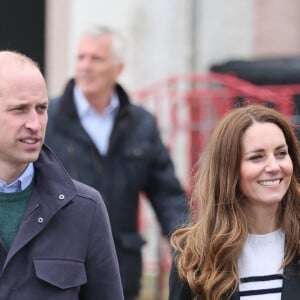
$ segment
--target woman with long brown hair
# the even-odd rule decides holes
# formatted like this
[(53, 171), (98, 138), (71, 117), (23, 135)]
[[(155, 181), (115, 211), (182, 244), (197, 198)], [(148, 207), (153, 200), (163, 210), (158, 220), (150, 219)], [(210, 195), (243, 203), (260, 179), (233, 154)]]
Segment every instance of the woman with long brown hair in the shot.
[(292, 126), (285, 117), (275, 110), (261, 105), (251, 105), (246, 107), (236, 108), (231, 111), (222, 119), (213, 132), (201, 156), (194, 184), (191, 203), (197, 202), (199, 210), (195, 220), (189, 225), (179, 229), (171, 236), (171, 243), (175, 250), (173, 263), (170, 275), (169, 300), (207, 299), (211, 300), (232, 299), (251, 300), (300, 299), (299, 252), (300, 228), (300, 155), (298, 143)]

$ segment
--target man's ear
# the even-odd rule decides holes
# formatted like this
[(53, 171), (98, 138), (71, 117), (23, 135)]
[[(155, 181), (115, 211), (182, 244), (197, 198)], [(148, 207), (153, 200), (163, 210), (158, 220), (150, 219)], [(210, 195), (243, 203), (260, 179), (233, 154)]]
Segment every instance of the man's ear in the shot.
[(123, 70), (125, 65), (123, 64), (125, 63), (118, 63), (117, 68), (117, 75), (119, 76)]

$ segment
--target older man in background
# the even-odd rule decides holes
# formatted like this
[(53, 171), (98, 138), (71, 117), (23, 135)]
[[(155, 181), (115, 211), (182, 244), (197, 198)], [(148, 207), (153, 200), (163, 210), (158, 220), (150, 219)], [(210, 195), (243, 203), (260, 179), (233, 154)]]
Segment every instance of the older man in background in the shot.
[(96, 26), (85, 31), (79, 39), (75, 69), (75, 78), (69, 81), (62, 95), (58, 98), (50, 102), (49, 115), (49, 124), (46, 141), (56, 152), (66, 168), (72, 176), (92, 186), (101, 192), (108, 209), (119, 262), (123, 287), (126, 300), (131, 300), (136, 298), (139, 292), (142, 272), (142, 264), (141, 249), (144, 241), (139, 234), (137, 221), (139, 198), (141, 192), (145, 193), (153, 207), (164, 235), (169, 236), (177, 226), (186, 221), (187, 215), (187, 207), (185, 194), (174, 172), (174, 167), (169, 154), (161, 139), (154, 117), (144, 109), (131, 103), (128, 95), (117, 80), (124, 67), (124, 41), (120, 34), (107, 27)]

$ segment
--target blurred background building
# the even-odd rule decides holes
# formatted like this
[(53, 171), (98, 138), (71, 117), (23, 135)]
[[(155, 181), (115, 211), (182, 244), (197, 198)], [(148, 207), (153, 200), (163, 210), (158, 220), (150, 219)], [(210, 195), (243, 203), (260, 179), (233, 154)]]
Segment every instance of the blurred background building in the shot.
[[(198, 155), (209, 131), (222, 114), (236, 103), (244, 103), (250, 99), (267, 100), (297, 123), (298, 99), (300, 92), (300, 2), (296, 0), (226, 0), (109, 0), (1, 0), (0, 5), (0, 49), (18, 50), (32, 57), (38, 61), (46, 78), (50, 97), (58, 95), (69, 77), (72, 76), (76, 42), (81, 31), (86, 27), (93, 24), (109, 25), (122, 32), (128, 43), (127, 56), (127, 67), (119, 80), (136, 99), (155, 113), (160, 124), (164, 140), (168, 145), (174, 159), (176, 170), (181, 181), (188, 191), (192, 170)], [(166, 279), (160, 276), (164, 270), (168, 271), (168, 248), (160, 241), (159, 232), (150, 208), (143, 201), (141, 212), (140, 225), (143, 232), (151, 241), (145, 249), (145, 274), (155, 278), (153, 290), (160, 291), (166, 288)], [(142, 299), (163, 299), (162, 293), (153, 293), (149, 297), (143, 294)]]
[(87, 25), (98, 23), (111, 25), (122, 32), (129, 42), (127, 54), (128, 65), (122, 77), (122, 83), (130, 90), (140, 89), (170, 75), (194, 72), (206, 72), (212, 65), (235, 59), (250, 59), (272, 57), (298, 56), (300, 52), (300, 3), (296, 0), (263, 0), (230, 0), (226, 1), (214, 0), (144, 0), (31, 0), (24, 1), (9, 0), (2, 0), (0, 6), (0, 48), (19, 48), (39, 60), (47, 78), (50, 96), (59, 94), (68, 76), (72, 76), (75, 44), (80, 33)]
[(123, 32), (129, 43), (127, 54), (128, 65), (122, 77), (122, 83), (130, 90), (140, 89), (158, 80), (172, 75), (193, 72), (206, 72), (211, 65), (233, 59), (250, 59), (262, 57), (287, 56), (297, 56), (300, 52), (300, 3), (296, 0), (288, 0), (283, 2), (279, 0), (246, 0), (242, 1), (234, 0), (225, 1), (215, 0), (154, 0), (150, 2), (146, 0), (113, 0), (109, 1), (89, 0), (40, 0), (35, 2), (45, 2), (45, 59), (44, 63), (50, 94), (57, 94), (61, 89), (66, 77), (72, 74), (75, 44), (80, 33), (87, 25), (97, 23), (108, 24)]

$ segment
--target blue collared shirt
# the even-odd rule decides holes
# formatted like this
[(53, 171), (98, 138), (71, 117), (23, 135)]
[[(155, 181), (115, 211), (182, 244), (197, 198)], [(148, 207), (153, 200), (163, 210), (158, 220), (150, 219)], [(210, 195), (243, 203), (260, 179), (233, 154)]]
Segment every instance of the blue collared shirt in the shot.
[(33, 163), (29, 163), (29, 164), (25, 170), (18, 179), (17, 179), (13, 182), (9, 184), (2, 180), (0, 180), (0, 192), (3, 193), (11, 193), (18, 192), (22, 191), (28, 187), (32, 181), (34, 176), (34, 168)]
[(89, 135), (96, 146), (99, 152), (103, 155), (107, 154), (109, 144), (109, 140), (113, 126), (114, 122), (119, 106), (119, 100), (117, 94), (113, 93), (110, 103), (104, 110), (103, 114), (100, 114), (91, 106), (86, 98), (79, 89), (79, 88), (75, 86), (73, 94), (74, 96), (75, 106), (77, 110), (81, 124)]

